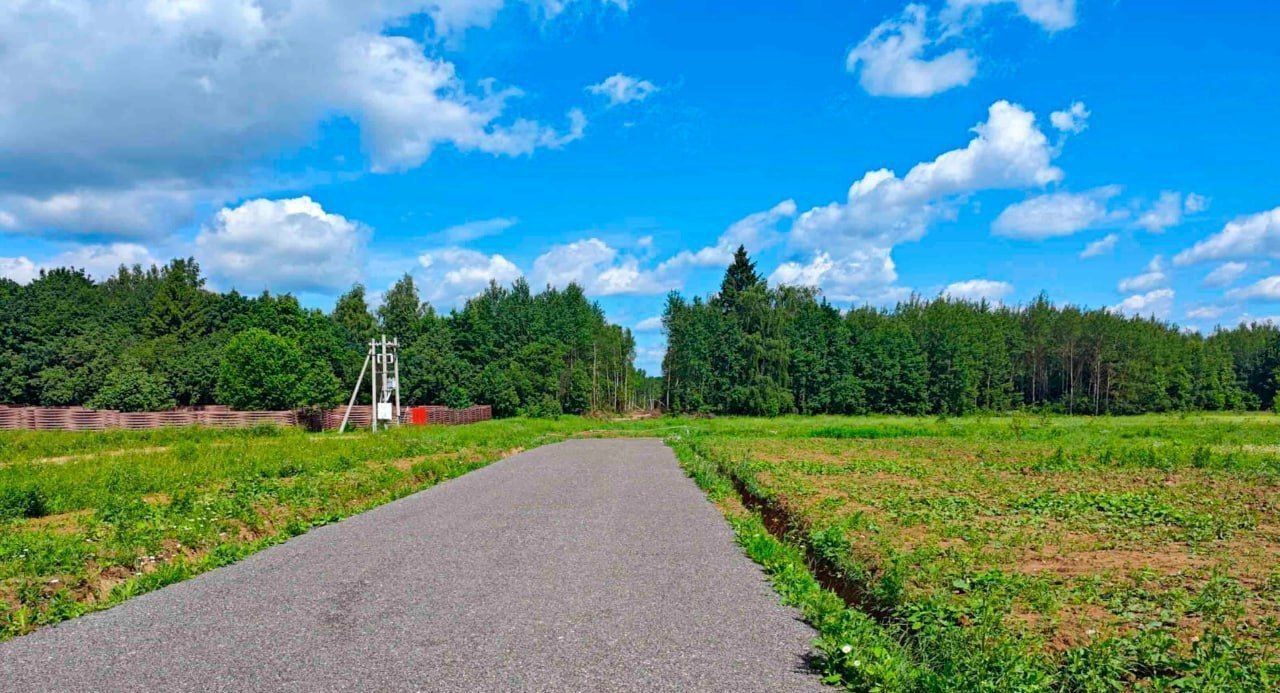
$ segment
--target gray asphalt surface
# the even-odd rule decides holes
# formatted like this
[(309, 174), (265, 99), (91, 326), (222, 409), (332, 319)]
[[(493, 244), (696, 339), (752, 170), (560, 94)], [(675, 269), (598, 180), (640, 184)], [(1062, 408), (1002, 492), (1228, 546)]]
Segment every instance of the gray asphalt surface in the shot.
[(672, 452), (656, 440), (578, 440), (532, 450), (334, 525), (322, 527), (240, 562), (102, 611), (0, 645), (0, 689), (53, 691), (152, 690), (435, 690), (444, 691), (545, 690), (787, 691), (824, 689), (803, 664), (814, 632), (780, 604), (759, 569), (737, 549), (726, 521), (679, 468)]

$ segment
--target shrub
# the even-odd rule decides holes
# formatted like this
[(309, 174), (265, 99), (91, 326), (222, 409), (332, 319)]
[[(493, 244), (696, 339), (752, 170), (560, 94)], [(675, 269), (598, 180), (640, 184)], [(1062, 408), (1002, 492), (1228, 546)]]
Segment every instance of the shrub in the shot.
[(47, 514), (48, 510), (46, 499), (40, 489), (34, 485), (24, 487), (9, 487), (0, 489), (0, 520), (20, 518), (36, 518)]
[(303, 376), (302, 359), (297, 345), (290, 340), (257, 328), (252, 328), (239, 333), (228, 342), (223, 352), (217, 388), (219, 401), (235, 409), (247, 410), (262, 409), (280, 410), (293, 408), (301, 404), (300, 382)]
[(149, 372), (136, 363), (123, 363), (108, 373), (101, 388), (88, 403), (90, 407), (101, 409), (112, 409), (129, 412), (144, 411), (158, 411), (174, 407), (176, 403), (171, 389), (163, 377)]
[(563, 410), (559, 401), (553, 396), (546, 394), (535, 401), (525, 406), (521, 411), (523, 415), (533, 418), (556, 418), (563, 414)]
[(341, 384), (327, 363), (319, 360), (315, 360), (307, 366), (299, 379), (296, 399), (300, 404), (316, 407), (324, 407), (335, 406), (343, 401), (343, 393)]
[(504, 417), (516, 414), (520, 403), (519, 395), (511, 379), (507, 368), (502, 365), (494, 363), (485, 367), (480, 376), (479, 402), (491, 405), (495, 416)]

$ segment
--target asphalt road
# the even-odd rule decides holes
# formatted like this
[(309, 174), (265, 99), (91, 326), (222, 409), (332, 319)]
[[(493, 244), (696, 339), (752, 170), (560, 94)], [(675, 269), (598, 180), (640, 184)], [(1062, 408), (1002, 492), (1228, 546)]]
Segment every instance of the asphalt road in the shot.
[(680, 469), (671, 451), (656, 440), (579, 440), (532, 450), (334, 525), (322, 527), (240, 562), (90, 615), (0, 645), (0, 689), (56, 691), (151, 690), (438, 690), (442, 691), (557, 690), (779, 691), (824, 689), (803, 664), (814, 632), (780, 604), (759, 569), (737, 549), (724, 519)]

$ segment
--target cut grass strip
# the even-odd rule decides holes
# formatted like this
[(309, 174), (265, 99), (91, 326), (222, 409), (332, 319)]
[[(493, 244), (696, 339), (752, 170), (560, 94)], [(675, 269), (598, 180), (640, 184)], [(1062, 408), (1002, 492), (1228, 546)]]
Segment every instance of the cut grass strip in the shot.
[(819, 632), (810, 664), (823, 681), (857, 691), (908, 691), (920, 689), (924, 673), (896, 637), (865, 613), (848, 607), (836, 593), (823, 587), (809, 569), (803, 549), (793, 543), (780, 540), (769, 531), (760, 512), (746, 508), (731, 478), (721, 472), (716, 464), (701, 454), (681, 435), (667, 438), (685, 471), (720, 509), (733, 529), (738, 543), (749, 558), (761, 565), (784, 604), (798, 609), (806, 621)]

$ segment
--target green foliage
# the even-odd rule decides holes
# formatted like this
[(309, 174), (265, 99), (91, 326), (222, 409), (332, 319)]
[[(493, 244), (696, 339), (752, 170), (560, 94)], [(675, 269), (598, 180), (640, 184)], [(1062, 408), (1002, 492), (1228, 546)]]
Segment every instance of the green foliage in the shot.
[[(171, 401), (179, 405), (227, 404), (238, 408), (328, 406), (342, 402), (359, 375), (371, 338), (384, 334), (401, 344), (402, 401), (406, 404), (442, 404), (455, 407), (492, 403), (497, 413), (619, 411), (637, 407), (654, 408), (661, 395), (659, 382), (634, 368), (635, 344), (630, 332), (607, 322), (602, 311), (575, 285), (534, 294), (522, 279), (509, 288), (494, 286), (450, 314), (440, 314), (421, 300), (413, 278), (405, 275), (385, 293), (383, 304), (371, 313), (364, 287), (358, 284), (339, 298), (331, 314), (303, 308), (294, 296), (265, 293), (255, 297), (209, 292), (194, 259), (178, 259), (161, 268), (122, 268), (108, 280), (96, 284), (80, 270), (48, 270), (27, 286), (0, 279), (0, 402), (17, 404), (117, 406), (128, 409), (155, 409)], [(368, 390), (357, 393), (360, 403), (368, 403)], [(255, 330), (251, 348), (242, 335)]]
[(246, 410), (291, 409), (303, 403), (300, 390), (303, 374), (301, 353), (292, 341), (258, 328), (251, 328), (233, 337), (224, 348), (217, 388), (218, 398), (232, 408)]
[(38, 486), (29, 485), (23, 486), (14, 485), (0, 487), (0, 521), (18, 518), (34, 518), (44, 516), (47, 511), (47, 502), (42, 492)]
[(844, 315), (811, 290), (766, 287), (744, 249), (739, 248), (717, 294), (705, 301), (669, 294), (663, 316), (669, 343), (664, 365), (664, 400), (673, 411), (777, 415), (781, 413), (865, 413), (961, 415), (980, 411), (1001, 412), (1022, 408), (1071, 413), (1127, 414), (1198, 409), (1215, 411), (1271, 407), (1280, 385), (1273, 374), (1280, 365), (1280, 328), (1260, 323), (1203, 337), (1153, 319), (1129, 318), (1107, 311), (1053, 306), (1043, 294), (1021, 308), (940, 297), (931, 301), (913, 297), (888, 311), (856, 306)]
[(312, 361), (310, 365), (304, 366), (301, 378), (297, 382), (295, 398), (299, 406), (331, 407), (342, 403), (344, 393), (342, 385), (327, 364), (321, 361)]
[(549, 395), (544, 395), (539, 399), (531, 402), (524, 407), (521, 412), (522, 415), (533, 418), (556, 418), (563, 414), (562, 408), (558, 400)]
[(366, 288), (361, 284), (356, 284), (347, 292), (338, 298), (332, 316), (333, 320), (345, 331), (348, 341), (353, 344), (363, 345), (376, 336), (377, 326), (374, 316), (370, 312), (366, 298)]
[(1272, 407), (1275, 412), (1280, 413), (1280, 397), (1275, 397), (1273, 392), (1280, 391), (1280, 366), (1277, 366), (1274, 370), (1272, 379), (1273, 401)]
[[(608, 324), (599, 306), (589, 301), (577, 285), (532, 294), (527, 283), (520, 279), (510, 289), (493, 285), (452, 314), (441, 318), (428, 309), (419, 316), (413, 339), (406, 344), (402, 356), (402, 375), (414, 400), (459, 405), (475, 403), (492, 405), (496, 416), (583, 413), (596, 410), (622, 411), (637, 406), (651, 406), (657, 398), (655, 382), (633, 367), (635, 344), (630, 331)], [(408, 306), (417, 300), (411, 285), (403, 286), (401, 304)]]
[(500, 417), (516, 415), (520, 405), (520, 398), (506, 367), (495, 364), (491, 364), (482, 371), (480, 378), (480, 388), (486, 395), (495, 415)]
[(172, 408), (176, 403), (171, 389), (163, 377), (149, 372), (136, 363), (121, 363), (108, 373), (101, 388), (89, 402), (89, 406), (100, 409), (112, 409), (129, 412), (148, 411), (158, 411)]
[(398, 338), (405, 342), (410, 342), (419, 335), (420, 323), (428, 308), (422, 304), (412, 276), (406, 274), (386, 292), (382, 304), (377, 311), (381, 330), (387, 335)]
[[(92, 611), (233, 562), (285, 539), (479, 468), (517, 448), (530, 448), (598, 424), (588, 419), (539, 420), (517, 419), (464, 426), (400, 427), (378, 434), (316, 435), (292, 428), (229, 430), (193, 428), (98, 432), (0, 431), (0, 582), (0, 641)], [(30, 518), (73, 513), (46, 523), (29, 522)], [(425, 459), (407, 470), (395, 462), (410, 458)], [(121, 584), (102, 581), (106, 577), (130, 576)]]
[[(1176, 414), (1115, 419), (1038, 416), (908, 419), (881, 417), (856, 420), (796, 417), (765, 422), (726, 418), (688, 424), (675, 443), (682, 462), (698, 482), (719, 473), (726, 481), (704, 485), (734, 523), (739, 488), (748, 507), (761, 508), (773, 535), (750, 540), (787, 549), (842, 598), (837, 605), (854, 609), (877, 639), (870, 644), (854, 635), (827, 637), (828, 623), (795, 601), (820, 634), (816, 664), (829, 680), (854, 690), (1023, 690), (1056, 691), (1199, 690), (1234, 691), (1273, 690), (1277, 684), (1275, 611), (1280, 590), (1261, 587), (1260, 576), (1270, 570), (1268, 526), (1275, 522), (1276, 508), (1246, 500), (1268, 492), (1280, 473), (1273, 458), (1274, 422), (1265, 415), (1206, 415), (1191, 417)], [(861, 678), (869, 663), (886, 654), (905, 679)], [(791, 588), (775, 577), (774, 553), (743, 545), (771, 576), (786, 601)], [(1113, 554), (1118, 563), (1093, 562)]]
[(143, 328), (151, 336), (173, 335), (181, 339), (188, 339), (205, 334), (208, 326), (208, 311), (211, 303), (209, 295), (203, 291), (204, 280), (200, 276), (199, 265), (192, 259), (176, 259), (160, 271), (160, 277), (150, 304), (150, 311), (143, 321)]

